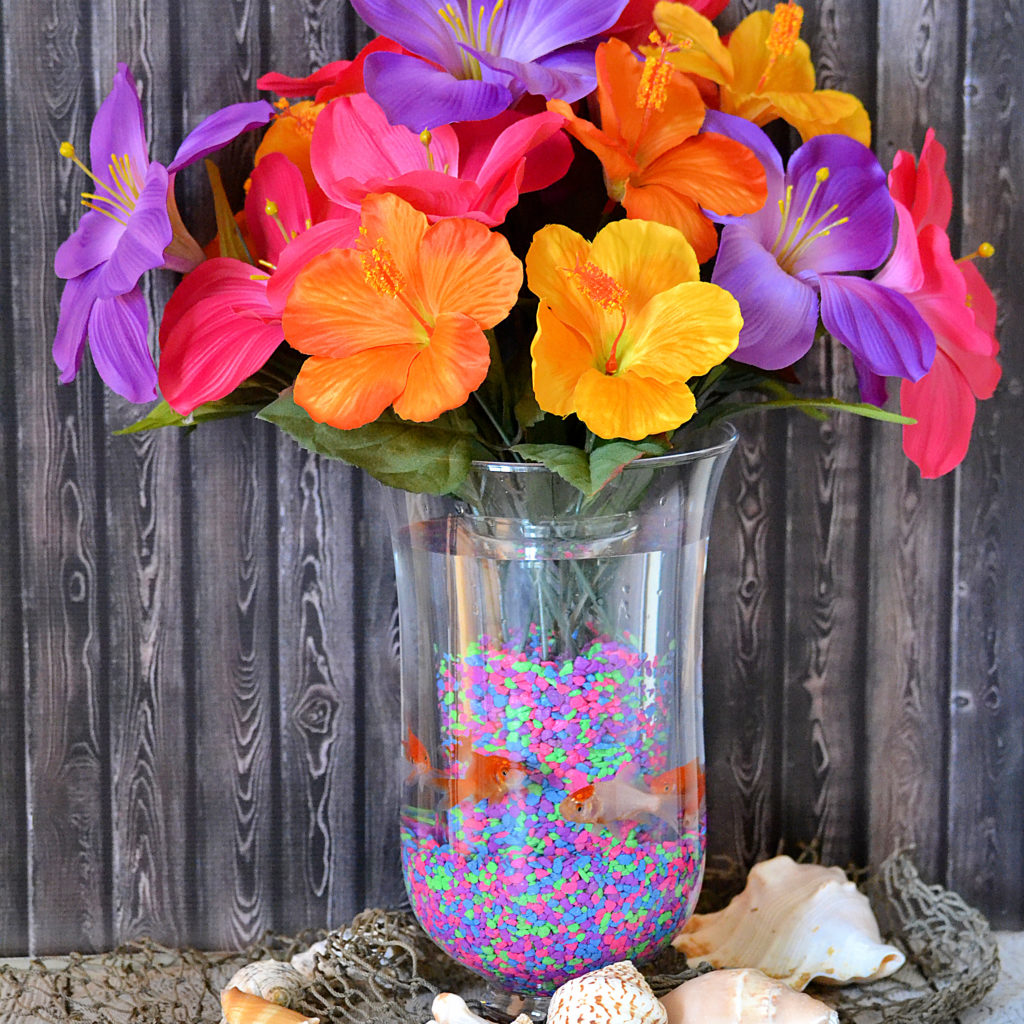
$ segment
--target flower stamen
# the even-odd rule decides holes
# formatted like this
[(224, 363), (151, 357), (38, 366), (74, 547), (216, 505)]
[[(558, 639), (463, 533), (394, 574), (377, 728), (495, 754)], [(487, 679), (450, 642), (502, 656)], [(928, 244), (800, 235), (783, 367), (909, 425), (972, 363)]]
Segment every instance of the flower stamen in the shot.
[(955, 262), (959, 264), (973, 261), (978, 258), (985, 259), (991, 258), (995, 252), (994, 246), (987, 242), (982, 242), (973, 253), (958, 258)]
[(62, 156), (70, 160), (86, 174), (106, 194), (82, 192), (81, 196), (83, 205), (90, 209), (103, 214), (124, 225), (133, 212), (140, 190), (136, 182), (127, 154), (121, 157), (111, 153), (109, 169), (112, 184), (104, 181), (98, 177), (81, 161), (72, 143), (66, 141), (61, 143), (59, 151)]
[(589, 260), (580, 265), (578, 259), (575, 268), (562, 268), (580, 292), (606, 312), (621, 315), (621, 323), (617, 334), (613, 341), (604, 371), (607, 376), (618, 371), (617, 346), (624, 333), (626, 322), (625, 303), (629, 295), (628, 291), (611, 276)]
[(778, 57), (787, 56), (791, 53), (798, 38), (804, 14), (803, 8), (790, 0), (789, 2), (776, 4), (773, 13), (768, 37), (765, 44), (769, 54), (768, 62), (755, 90), (755, 93), (760, 93), (764, 87)]
[(430, 149), (432, 139), (432, 135), (429, 129), (424, 129), (419, 136), (420, 141), (426, 150), (429, 170), (434, 171), (435, 167), (433, 155)]
[(429, 335), (431, 327), (405, 294), (406, 280), (384, 238), (380, 235), (371, 245), (366, 227), (362, 226), (359, 230), (359, 237), (356, 247), (359, 252), (364, 278), (371, 288), (378, 294), (384, 297), (396, 298), (402, 302)]
[[(820, 167), (815, 174), (815, 183), (806, 201), (802, 212), (790, 221), (792, 211), (793, 185), (787, 185), (785, 199), (778, 201), (782, 217), (779, 229), (771, 250), (781, 268), (790, 272), (795, 261), (815, 239), (827, 236), (832, 229), (848, 222), (849, 218), (844, 217), (825, 224), (838, 208), (838, 204), (833, 204), (810, 225), (805, 224), (819, 187), (830, 177), (829, 167)], [(786, 237), (787, 227), (790, 231)]]

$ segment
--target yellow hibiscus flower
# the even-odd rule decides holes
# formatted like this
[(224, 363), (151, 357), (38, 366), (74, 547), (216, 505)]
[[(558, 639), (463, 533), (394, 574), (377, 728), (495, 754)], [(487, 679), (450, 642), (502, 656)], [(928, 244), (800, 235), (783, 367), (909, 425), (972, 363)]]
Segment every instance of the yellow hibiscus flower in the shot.
[(721, 111), (742, 117), (762, 126), (780, 117), (798, 130), (804, 141), (819, 134), (845, 134), (870, 147), (871, 127), (867, 112), (858, 98), (843, 91), (815, 88), (816, 78), (808, 44), (798, 37), (804, 10), (794, 2), (776, 4), (774, 12), (757, 11), (744, 18), (723, 43), (712, 23), (685, 4), (663, 0), (655, 5), (654, 18), (659, 30), (676, 44), (668, 59), (681, 71), (705, 77), (718, 84)]
[(528, 286), (540, 298), (536, 332), (532, 345), (534, 393), (541, 409), (563, 417), (574, 413), (597, 437), (638, 440), (652, 434), (673, 430), (693, 416), (697, 406), (686, 381), (721, 363), (736, 347), (742, 319), (737, 301), (724, 289), (700, 281), (697, 258), (682, 233), (673, 227), (641, 220), (620, 220), (605, 227), (591, 242), (562, 225), (548, 225), (536, 234), (526, 258)]

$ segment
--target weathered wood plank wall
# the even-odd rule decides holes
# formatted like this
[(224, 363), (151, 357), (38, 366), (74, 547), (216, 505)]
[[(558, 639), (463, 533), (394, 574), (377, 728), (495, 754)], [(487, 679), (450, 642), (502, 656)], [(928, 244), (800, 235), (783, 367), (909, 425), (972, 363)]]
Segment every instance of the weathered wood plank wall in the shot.
[[(355, 51), (368, 36), (343, 0), (9, 0), (1, 9), (3, 92), (0, 180), (8, 227), (3, 243), (0, 433), (5, 483), (0, 500), (0, 954), (96, 949), (145, 932), (169, 944), (240, 945), (267, 929), (339, 924), (363, 906), (400, 899), (397, 829), (398, 704), (394, 578), (374, 483), (352, 469), (307, 455), (264, 424), (232, 421), (187, 435), (113, 436), (136, 412), (105, 393), (89, 367), (72, 387), (58, 387), (49, 355), (60, 291), (51, 271), (53, 251), (77, 218), (78, 173), (55, 152), (65, 137), (84, 147), (91, 117), (120, 58), (139, 80), (154, 157), (167, 160), (188, 127), (224, 103), (256, 96), (255, 78), (271, 67), (297, 75)], [(1004, 378), (995, 398), (980, 407), (971, 454), (956, 475), (928, 483), (902, 457), (897, 430), (858, 421), (751, 417), (728, 471), (717, 508), (707, 600), (706, 707), (712, 852), (745, 862), (815, 839), (827, 860), (869, 862), (908, 842), (927, 877), (956, 887), (1002, 926), (1024, 926), (1024, 695), (1022, 457), (1024, 131), (1024, 5), (1018, 0), (807, 0), (805, 30), (825, 84), (854, 91), (868, 102), (883, 163), (899, 148), (918, 148), (930, 124), (947, 146), (957, 203), (954, 248), (992, 241), (998, 254), (983, 268), (1000, 301)], [(841, 350), (821, 349), (802, 368), (807, 380), (854, 394), (854, 376)], [(200, 175), (186, 170), (178, 181), (182, 208), (205, 211), (196, 233), (212, 230)], [(224, 174), (237, 199), (251, 141), (229, 151)], [(154, 314), (174, 284), (167, 276), (150, 286)], [(727, 22), (768, 3), (734, 0)]]

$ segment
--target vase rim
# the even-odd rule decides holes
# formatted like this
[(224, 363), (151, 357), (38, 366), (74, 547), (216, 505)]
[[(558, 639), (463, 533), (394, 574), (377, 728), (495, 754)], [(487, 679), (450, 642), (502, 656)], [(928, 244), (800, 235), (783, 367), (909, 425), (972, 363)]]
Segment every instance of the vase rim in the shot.
[[(730, 452), (738, 440), (738, 431), (731, 421), (723, 421), (698, 429), (690, 435), (684, 435), (685, 440), (690, 438), (699, 443), (694, 447), (686, 447), (655, 456), (644, 456), (624, 466), (623, 471), (641, 467), (654, 468), (673, 466), (715, 457)], [(473, 468), (494, 473), (522, 473), (551, 472), (548, 466), (539, 462), (517, 462), (474, 460), (472, 464)]]

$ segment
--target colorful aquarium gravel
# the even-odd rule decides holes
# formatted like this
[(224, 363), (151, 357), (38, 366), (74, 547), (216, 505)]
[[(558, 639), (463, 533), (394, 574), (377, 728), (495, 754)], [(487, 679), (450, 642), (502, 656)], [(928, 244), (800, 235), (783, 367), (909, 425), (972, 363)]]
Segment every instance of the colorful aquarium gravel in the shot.
[(444, 659), (438, 675), (442, 736), (449, 737), (449, 757), (468, 741), (479, 754), (501, 753), (525, 769), (526, 782), (492, 802), (465, 800), (450, 808), (423, 779), (414, 804), (406, 807), (402, 827), (403, 867), (412, 907), (429, 935), (454, 958), (507, 990), (549, 991), (570, 977), (605, 963), (654, 955), (681, 926), (695, 902), (703, 870), (703, 819), (675, 825), (651, 814), (609, 823), (568, 821), (558, 805), (594, 780), (612, 779), (624, 764), (645, 777), (665, 770), (670, 724), (658, 667), (628, 643), (597, 639), (577, 657), (548, 658), (535, 644), (497, 645), (485, 639), (460, 659)]

